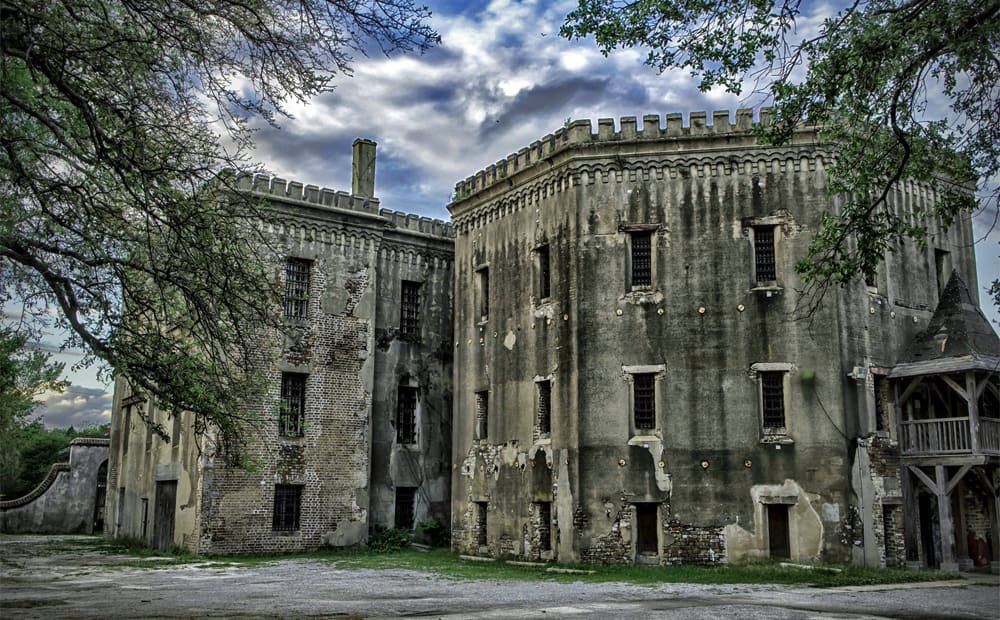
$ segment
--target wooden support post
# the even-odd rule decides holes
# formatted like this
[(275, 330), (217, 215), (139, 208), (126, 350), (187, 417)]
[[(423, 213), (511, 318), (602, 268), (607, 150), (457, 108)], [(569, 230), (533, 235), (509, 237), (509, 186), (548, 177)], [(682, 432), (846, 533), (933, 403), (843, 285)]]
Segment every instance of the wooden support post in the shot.
[(922, 564), (919, 557), (918, 540), (918, 526), (917, 517), (919, 512), (915, 482), (910, 471), (910, 466), (904, 465), (900, 468), (901, 483), (903, 500), (903, 524), (905, 563), (906, 568), (921, 568)]
[(950, 496), (947, 491), (948, 479), (944, 465), (935, 465), (936, 496), (938, 509), (940, 540), (940, 570), (947, 572), (958, 572), (955, 547), (955, 530), (952, 515)]
[(967, 400), (967, 405), (969, 421), (970, 441), (971, 450), (973, 454), (978, 454), (980, 450), (979, 441), (979, 430), (978, 399), (974, 396), (977, 394), (975, 372), (969, 370), (966, 374), (966, 392), (969, 396)]

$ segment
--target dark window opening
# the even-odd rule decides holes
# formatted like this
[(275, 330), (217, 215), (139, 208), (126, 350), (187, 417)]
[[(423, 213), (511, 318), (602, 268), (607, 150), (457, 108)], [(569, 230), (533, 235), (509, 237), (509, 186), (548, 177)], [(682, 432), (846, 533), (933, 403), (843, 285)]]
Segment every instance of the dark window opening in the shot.
[(396, 437), (397, 443), (404, 444), (412, 444), (416, 443), (416, 422), (417, 388), (411, 387), (400, 386), (398, 390), (397, 399), (396, 426)]
[(308, 298), (310, 279), (310, 263), (304, 260), (296, 259), (287, 259), (286, 264), (286, 284), (284, 302), (285, 317), (292, 319), (302, 319), (307, 317), (308, 309)]
[(537, 427), (539, 435), (545, 435), (551, 433), (551, 383), (547, 381), (536, 382), (538, 399), (536, 416), (537, 418)]
[(761, 372), (762, 407), (762, 417), (764, 429), (783, 428), (785, 423), (784, 388), (784, 372)]
[(478, 271), (479, 275), (480, 310), (482, 322), (488, 320), (490, 309), (490, 297), (489, 274), (489, 269), (484, 267)]
[(649, 232), (637, 232), (631, 234), (631, 286), (649, 286), (652, 282), (652, 234)]
[(284, 436), (303, 436), (304, 432), (305, 400), (305, 392), (306, 374), (283, 373), (281, 381), (281, 399), (279, 415), (279, 435)]
[(538, 543), (540, 551), (544, 552), (551, 551), (552, 546), (551, 543), (551, 502), (537, 502), (536, 505), (538, 522), (537, 525)]
[(550, 297), (551, 291), (550, 264), (550, 252), (549, 245), (545, 245), (538, 248), (536, 251), (538, 259), (539, 275), (539, 295), (540, 299), (545, 299)]
[(655, 429), (656, 418), (655, 399), (655, 380), (653, 374), (634, 374), (633, 379), (633, 401), (634, 424), (636, 429)]
[(877, 431), (889, 431), (888, 402), (889, 395), (888, 382), (886, 377), (882, 375), (873, 375), (874, 379), (875, 424)]
[(145, 498), (141, 498), (141, 510), (142, 514), (141, 523), (141, 540), (146, 541), (148, 532), (148, 498), (143, 497)]
[(416, 487), (396, 487), (395, 492), (395, 514), (394, 527), (398, 529), (408, 530), (412, 530), (414, 526), (414, 512), (416, 491)]
[(776, 281), (776, 267), (774, 226), (756, 226), (754, 230), (755, 278), (759, 282), (771, 282)]
[(477, 544), (480, 547), (484, 547), (488, 545), (487, 532), (487, 502), (476, 502), (476, 522)]
[(400, 328), (400, 337), (404, 339), (413, 341), (419, 339), (419, 317), (420, 295), (420, 284), (415, 282), (403, 281), (401, 287), (401, 305)]
[(940, 297), (950, 278), (953, 267), (950, 252), (946, 250), (938, 249), (934, 249), (936, 278), (938, 286), (938, 296)]
[(476, 420), (477, 439), (486, 439), (488, 436), (488, 420), (489, 396), (487, 391), (481, 391), (475, 393)]
[(302, 485), (278, 484), (275, 487), (272, 529), (278, 532), (287, 532), (299, 530), (300, 525)]

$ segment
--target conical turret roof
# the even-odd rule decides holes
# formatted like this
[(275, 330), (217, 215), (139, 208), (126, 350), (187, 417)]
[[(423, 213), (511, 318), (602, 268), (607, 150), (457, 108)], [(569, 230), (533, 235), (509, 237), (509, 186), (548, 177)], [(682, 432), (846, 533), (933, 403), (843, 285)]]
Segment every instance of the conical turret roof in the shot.
[(927, 329), (917, 334), (900, 360), (890, 373), (890, 378), (978, 369), (996, 371), (1000, 368), (1000, 340), (987, 319), (975, 302), (966, 284), (957, 271), (953, 271)]

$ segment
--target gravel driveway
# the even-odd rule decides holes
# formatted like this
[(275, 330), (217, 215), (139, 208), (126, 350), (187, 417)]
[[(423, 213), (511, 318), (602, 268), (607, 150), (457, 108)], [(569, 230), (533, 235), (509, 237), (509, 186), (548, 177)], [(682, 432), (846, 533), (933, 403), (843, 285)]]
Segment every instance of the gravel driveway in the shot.
[(136, 558), (98, 554), (86, 543), (90, 537), (54, 536), (0, 536), (0, 615), (4, 620), (16, 618), (385, 618), (416, 616), (436, 618), (681, 618), (686, 619), (777, 618), (1000, 618), (1000, 582), (993, 575), (955, 582), (827, 589), (758, 585), (699, 585), (671, 584), (644, 586), (616, 583), (576, 583), (458, 580), (410, 570), (342, 569), (328, 562), (294, 558), (251, 567), (200, 563), (157, 568), (122, 566)]

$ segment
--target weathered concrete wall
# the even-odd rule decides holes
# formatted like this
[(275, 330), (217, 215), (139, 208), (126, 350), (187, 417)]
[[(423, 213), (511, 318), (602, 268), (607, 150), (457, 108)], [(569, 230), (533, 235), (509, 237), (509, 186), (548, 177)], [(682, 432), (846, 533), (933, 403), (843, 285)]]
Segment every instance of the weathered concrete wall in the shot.
[(96, 505), (98, 494), (99, 474), (107, 474), (100, 469), (108, 460), (108, 439), (77, 438), (70, 443), (68, 464), (55, 464), (45, 479), (26, 496), (0, 502), (0, 533), (93, 533), (95, 529)]
[[(451, 209), (456, 232), (456, 355), (453, 505), (454, 546), (468, 552), (500, 553), (505, 546), (512, 555), (531, 555), (520, 534), (531, 528), (530, 509), (539, 477), (551, 484), (541, 495), (553, 503), (554, 554), (559, 560), (632, 561), (636, 556), (635, 506), (656, 506), (658, 560), (708, 562), (768, 557), (768, 506), (787, 507), (789, 556), (796, 561), (847, 561), (852, 558), (855, 498), (850, 441), (859, 434), (857, 399), (846, 373), (865, 361), (846, 346), (844, 334), (867, 331), (866, 321), (844, 311), (846, 291), (831, 291), (809, 320), (793, 320), (801, 300), (794, 262), (803, 256), (823, 212), (839, 206), (824, 193), (830, 152), (807, 130), (779, 149), (758, 146), (750, 133), (749, 112), (739, 112), (734, 126), (726, 113), (716, 113), (714, 125), (706, 126), (704, 114), (691, 114), (688, 126), (671, 114), (664, 129), (656, 117), (644, 117), (640, 131), (634, 119), (600, 120), (597, 133), (580, 121), (459, 184)], [(884, 349), (899, 350), (934, 306), (926, 290), (934, 275), (934, 255), (905, 248), (885, 274), (900, 308), (884, 331)], [(777, 432), (763, 428), (760, 408), (762, 372), (782, 372), (785, 426)], [(635, 429), (631, 405), (634, 373), (655, 375), (656, 421), (653, 429)], [(630, 244), (637, 233), (651, 235), (651, 284), (631, 286)], [(756, 281), (754, 239), (762, 225), (774, 231), (775, 280)], [(552, 430), (546, 441), (533, 434), (537, 381), (547, 378), (552, 384)], [(552, 289), (549, 299), (538, 299), (538, 247), (549, 246)], [(968, 233), (966, 221), (949, 241), (956, 265), (971, 269), (970, 251), (958, 247)], [(477, 428), (476, 404), (488, 392), (489, 420), (486, 439)], [(480, 288), (484, 272), (489, 274), (489, 313), (484, 320)], [(487, 539), (485, 549), (478, 541), (480, 506), (486, 506)], [(532, 454), (545, 451), (544, 471)]]

